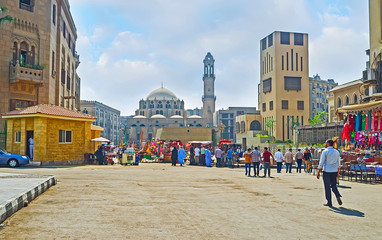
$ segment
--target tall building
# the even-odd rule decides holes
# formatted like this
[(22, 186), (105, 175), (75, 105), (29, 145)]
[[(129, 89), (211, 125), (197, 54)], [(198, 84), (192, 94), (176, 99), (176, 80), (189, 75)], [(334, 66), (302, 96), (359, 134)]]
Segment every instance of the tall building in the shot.
[[(338, 83), (335, 83), (333, 79), (324, 80), (317, 74), (312, 77), (309, 77), (310, 87), (310, 118), (314, 118), (318, 113), (323, 112), (329, 113), (329, 108), (327, 95), (329, 91), (338, 85)], [(304, 123), (308, 125), (308, 122)]]
[(382, 8), (382, 2), (379, 0), (369, 0), (369, 33), (370, 49), (365, 52), (369, 56), (369, 60), (367, 64), (366, 69), (363, 73), (363, 79), (365, 86), (362, 93), (364, 102), (370, 101), (374, 93), (382, 93)]
[(108, 139), (116, 144), (118, 144), (120, 140), (120, 111), (97, 101), (93, 101), (81, 100), (81, 112), (96, 117), (96, 121), (91, 124), (104, 128), (104, 131), (101, 132), (101, 136)]
[(212, 127), (213, 123), (213, 115), (215, 111), (215, 107), (216, 97), (214, 93), (215, 74), (214, 73), (214, 63), (215, 61), (213, 57), (209, 51), (203, 61), (204, 65), (204, 74), (203, 78), (204, 86), (204, 94), (202, 99), (203, 103), (203, 117), (207, 119), (208, 125), (210, 127)]
[[(262, 117), (262, 124), (266, 130), (271, 130), (276, 139), (285, 141), (292, 139), (293, 127), (297, 125), (302, 125), (308, 121), (309, 115), (309, 75), (308, 52), (308, 34), (301, 33), (283, 32), (275, 31), (260, 41), (260, 73), (259, 96), (259, 107)], [(267, 129), (267, 122), (270, 118), (276, 121), (272, 129)]]
[[(71, 14), (68, 0), (0, 0), (0, 6), (8, 8), (7, 14), (13, 17), (14, 21), (0, 25), (0, 113), (8, 112), (16, 109), (20, 109), (39, 104), (51, 104), (61, 106), (71, 110), (79, 110), (80, 88), (80, 79), (75, 71), (80, 63), (76, 50), (77, 31)], [(4, 130), (4, 120), (0, 120), (0, 131)]]
[(198, 116), (203, 117), (203, 108), (199, 108), (197, 107), (194, 109), (188, 109), (186, 110), (187, 114), (187, 116), (197, 115)]
[(235, 123), (236, 122), (236, 118), (237, 116), (246, 115), (260, 115), (260, 111), (257, 110), (256, 107), (230, 107), (227, 109), (223, 109), (219, 110), (214, 113), (214, 126), (218, 128), (219, 130), (218, 136), (218, 140), (223, 140), (221, 139), (229, 140), (235, 142), (236, 142), (236, 135), (237, 127)]

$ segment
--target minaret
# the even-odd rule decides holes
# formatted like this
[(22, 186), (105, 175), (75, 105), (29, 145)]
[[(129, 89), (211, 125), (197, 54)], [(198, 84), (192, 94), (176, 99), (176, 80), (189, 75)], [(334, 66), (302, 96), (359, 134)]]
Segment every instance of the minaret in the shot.
[(215, 104), (216, 98), (214, 94), (214, 84), (215, 80), (214, 69), (214, 63), (215, 61), (213, 57), (210, 52), (208, 52), (203, 62), (204, 64), (204, 74), (203, 78), (204, 84), (204, 95), (202, 99), (203, 103), (203, 116), (206, 120), (207, 118), (208, 127), (212, 127), (213, 125), (213, 115), (215, 111)]

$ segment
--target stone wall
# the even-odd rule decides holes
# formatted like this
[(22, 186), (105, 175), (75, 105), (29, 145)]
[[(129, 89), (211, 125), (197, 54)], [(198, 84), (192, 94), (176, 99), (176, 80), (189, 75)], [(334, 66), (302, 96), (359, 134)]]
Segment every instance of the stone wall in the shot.
[[(295, 145), (296, 144), (306, 143), (310, 145), (320, 143), (326, 143), (324, 142), (328, 139), (332, 139), (334, 137), (339, 137), (339, 139), (342, 135), (342, 130), (343, 126), (342, 123), (325, 123), (327, 124), (315, 125), (309, 125), (295, 128), (294, 141)], [(339, 144), (341, 144), (340, 142), (339, 140)]]

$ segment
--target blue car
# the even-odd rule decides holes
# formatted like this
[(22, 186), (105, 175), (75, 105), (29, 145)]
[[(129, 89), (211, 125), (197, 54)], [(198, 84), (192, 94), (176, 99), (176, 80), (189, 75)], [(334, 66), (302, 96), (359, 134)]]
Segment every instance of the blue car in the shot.
[(0, 165), (8, 165), (8, 166), (13, 168), (17, 167), (21, 165), (29, 164), (30, 160), (29, 156), (16, 154), (9, 153), (3, 149), (0, 149)]

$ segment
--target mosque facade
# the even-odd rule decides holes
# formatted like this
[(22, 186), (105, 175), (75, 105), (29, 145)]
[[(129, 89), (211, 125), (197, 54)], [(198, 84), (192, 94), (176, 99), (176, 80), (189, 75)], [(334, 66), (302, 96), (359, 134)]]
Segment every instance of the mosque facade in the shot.
[(204, 73), (203, 77), (204, 85), (203, 107), (209, 110), (203, 117), (196, 115), (188, 116), (184, 101), (176, 96), (172, 91), (163, 87), (157, 89), (151, 92), (146, 98), (139, 101), (139, 107), (135, 112), (135, 116), (131, 118), (127, 118), (126, 126), (129, 130), (129, 142), (138, 142), (141, 140), (150, 140), (154, 138), (158, 129), (163, 128), (201, 128), (212, 127), (212, 118), (209, 114), (214, 112), (215, 106), (214, 85), (215, 77), (213, 72), (214, 66), (214, 60), (210, 52), (207, 54), (204, 60)]

